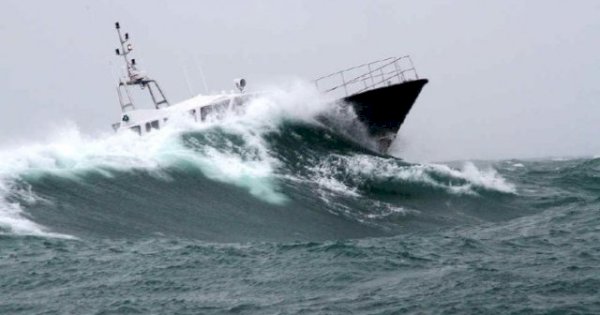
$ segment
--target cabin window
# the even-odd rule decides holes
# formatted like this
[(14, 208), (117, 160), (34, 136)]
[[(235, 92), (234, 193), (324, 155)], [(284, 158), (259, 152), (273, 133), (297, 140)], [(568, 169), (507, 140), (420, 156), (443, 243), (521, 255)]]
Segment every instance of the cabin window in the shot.
[(151, 126), (150, 122), (149, 122), (145, 124), (145, 129), (147, 133), (150, 132), (152, 127)]
[(238, 96), (233, 99), (232, 102), (235, 106), (240, 106), (246, 103), (250, 100), (251, 96), (249, 95), (240, 95), (242, 96)]
[(134, 126), (129, 129), (131, 130), (138, 134), (139, 135), (141, 135), (141, 128), (138, 124), (138, 126)]
[(217, 110), (220, 113), (224, 113), (222, 112), (226, 111), (229, 106), (230, 102), (229, 98), (228, 100), (223, 101), (218, 103), (214, 105)]
[(222, 119), (229, 108), (230, 102), (230, 100), (228, 99), (211, 105), (212, 109), (212, 111), (216, 112), (216, 115), (217, 119)]
[(194, 109), (190, 112), (195, 121), (197, 121), (196, 110), (197, 109)]
[(232, 99), (232, 103), (234, 106), (238, 106), (242, 105), (243, 102), (242, 101), (241, 97), (236, 97)]
[(157, 120), (151, 122), (151, 127), (155, 129), (159, 129), (159, 121)]
[(204, 121), (205, 121), (207, 117), (213, 110), (212, 105), (206, 105), (208, 106), (201, 107), (200, 111), (201, 113), (201, 120)]

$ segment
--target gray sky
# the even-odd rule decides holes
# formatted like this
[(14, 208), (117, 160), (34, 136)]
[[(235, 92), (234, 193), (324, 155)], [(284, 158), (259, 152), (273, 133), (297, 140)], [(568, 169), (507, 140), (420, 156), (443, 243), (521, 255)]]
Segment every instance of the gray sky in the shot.
[(115, 72), (120, 61), (113, 55), (117, 42), (113, 24), (117, 19), (131, 35), (136, 46), (135, 57), (144, 69), (161, 83), (173, 102), (189, 96), (182, 69), (187, 68), (196, 92), (202, 90), (195, 62), (201, 63), (210, 88), (214, 90), (231, 90), (233, 77), (244, 76), (253, 85), (278, 82), (289, 77), (311, 78), (353, 65), (390, 56), (411, 54), (420, 75), (430, 79), (403, 127), (396, 150), (409, 159), (440, 160), (475, 158), (508, 158), (600, 154), (600, 1), (479, 1), (348, 1), (16, 1), (6, 0), (1, 3), (0, 21), (0, 146), (13, 145), (40, 138), (67, 121), (73, 121), (85, 132), (107, 131), (119, 112), (115, 91)]

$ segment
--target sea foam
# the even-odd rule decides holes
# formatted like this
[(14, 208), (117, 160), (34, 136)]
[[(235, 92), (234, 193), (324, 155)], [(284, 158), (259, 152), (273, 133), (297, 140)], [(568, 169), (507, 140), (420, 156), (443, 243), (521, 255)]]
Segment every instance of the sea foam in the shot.
[[(298, 81), (283, 88), (269, 88), (263, 96), (253, 99), (241, 112), (231, 112), (221, 119), (199, 124), (187, 116), (173, 117), (165, 127), (141, 137), (129, 132), (115, 134), (107, 132), (93, 136), (82, 134), (76, 124), (71, 123), (51, 134), (45, 141), (25, 143), (16, 148), (0, 150), (0, 228), (19, 234), (53, 235), (37, 224), (28, 219), (20, 204), (8, 200), (16, 193), (16, 182), (48, 175), (77, 180), (83, 175), (92, 172), (111, 178), (114, 172), (145, 171), (159, 178), (168, 178), (164, 170), (182, 163), (194, 166), (210, 179), (228, 183), (244, 188), (252, 195), (267, 202), (280, 204), (288, 200), (278, 189), (273, 173), (279, 162), (271, 154), (262, 137), (266, 132), (276, 132), (279, 124), (284, 120), (299, 120), (314, 123), (314, 117), (326, 109), (328, 103), (309, 84)], [(244, 155), (234, 145), (217, 147), (211, 142), (191, 144), (182, 141), (182, 134), (206, 131), (217, 128), (228, 134), (237, 135), (243, 139)]]
[(408, 164), (395, 159), (361, 154), (352, 155), (330, 155), (313, 168), (314, 176), (317, 183), (329, 183), (334, 181), (338, 187), (344, 185), (347, 192), (356, 193), (356, 188), (366, 181), (390, 181), (399, 180), (405, 182), (423, 184), (433, 187), (444, 189), (451, 193), (460, 194), (477, 194), (478, 189), (516, 194), (516, 187), (501, 176), (492, 168), (482, 170), (476, 167), (473, 163), (467, 162), (458, 170), (442, 164)]

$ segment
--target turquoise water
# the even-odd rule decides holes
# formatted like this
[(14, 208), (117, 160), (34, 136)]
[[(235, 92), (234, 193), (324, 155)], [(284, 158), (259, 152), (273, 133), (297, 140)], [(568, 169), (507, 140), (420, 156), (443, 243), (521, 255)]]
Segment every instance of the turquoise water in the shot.
[(90, 139), (71, 133), (47, 145), (32, 145), (20, 150), (2, 152), (0, 224), (0, 314), (358, 314), (477, 314), (486, 313), (519, 314), (598, 314), (600, 306), (600, 159), (587, 158), (564, 160), (517, 160), (416, 164), (374, 154), (313, 123), (283, 120), (275, 124), (249, 127), (240, 122), (197, 129), (166, 131), (142, 140), (127, 136)]

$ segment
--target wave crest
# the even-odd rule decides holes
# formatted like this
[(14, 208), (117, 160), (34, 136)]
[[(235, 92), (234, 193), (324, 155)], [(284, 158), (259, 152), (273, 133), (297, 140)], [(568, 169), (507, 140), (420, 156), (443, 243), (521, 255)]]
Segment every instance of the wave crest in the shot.
[(477, 194), (483, 191), (487, 191), (516, 194), (516, 187), (501, 176), (492, 168), (481, 170), (472, 163), (466, 162), (461, 169), (453, 169), (448, 166), (439, 164), (409, 164), (395, 159), (361, 154), (353, 155), (330, 155), (320, 163), (312, 168), (316, 183), (322, 183), (329, 188), (346, 186), (345, 191), (355, 192), (356, 189), (366, 192), (406, 192), (409, 184), (415, 184), (443, 190), (455, 194)]

